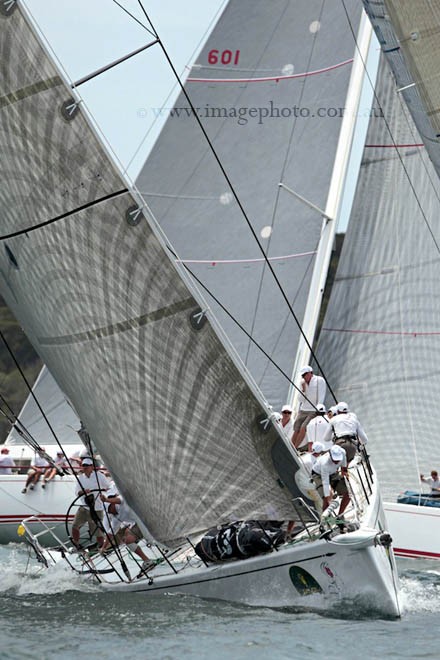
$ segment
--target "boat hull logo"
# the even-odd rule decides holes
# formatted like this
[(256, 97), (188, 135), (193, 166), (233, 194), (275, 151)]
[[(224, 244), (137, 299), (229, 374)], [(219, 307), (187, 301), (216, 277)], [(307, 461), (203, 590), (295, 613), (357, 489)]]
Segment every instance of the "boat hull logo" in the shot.
[(322, 588), (312, 575), (301, 567), (295, 566), (291, 566), (289, 569), (289, 576), (294, 586), (299, 593), (299, 594), (304, 596), (323, 592)]

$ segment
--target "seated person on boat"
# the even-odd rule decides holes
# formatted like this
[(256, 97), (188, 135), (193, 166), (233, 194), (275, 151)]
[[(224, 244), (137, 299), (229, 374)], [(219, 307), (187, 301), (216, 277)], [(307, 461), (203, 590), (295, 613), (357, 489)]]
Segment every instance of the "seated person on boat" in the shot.
[(431, 470), (431, 476), (426, 478), (423, 474), (419, 475), (422, 482), (426, 483), (431, 486), (431, 490), (430, 495), (432, 497), (440, 497), (440, 481), (437, 470)]

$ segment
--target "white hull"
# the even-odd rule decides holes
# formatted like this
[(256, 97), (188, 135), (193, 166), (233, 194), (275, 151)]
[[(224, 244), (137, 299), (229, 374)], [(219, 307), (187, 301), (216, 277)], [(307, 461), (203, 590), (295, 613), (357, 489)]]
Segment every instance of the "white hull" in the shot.
[(167, 570), (168, 574), (155, 577), (156, 571), (150, 573), (150, 580), (144, 578), (128, 583), (110, 583), (105, 586), (111, 590), (137, 592), (150, 596), (174, 593), (238, 602), (248, 605), (282, 607), (291, 606), (303, 609), (328, 610), (346, 601), (353, 602), (359, 607), (371, 608), (384, 616), (399, 617), (397, 598), (397, 576), (392, 552), (381, 545), (374, 545), (377, 530), (360, 530), (349, 534), (341, 535), (330, 541), (323, 540), (284, 545), (277, 552), (245, 560), (192, 569), (188, 568), (176, 575), (162, 565), (161, 571)]
[[(20, 493), (25, 485), (27, 475), (0, 475), (0, 543), (18, 542), (23, 539), (17, 534), (17, 527), (23, 519), (36, 515), (63, 541), (67, 539), (65, 524), (66, 513), (75, 496), (75, 490), (76, 480), (72, 475), (66, 475), (61, 478), (57, 476), (42, 489), (40, 481), (35, 487), (33, 491), (29, 490), (26, 494)], [(41, 524), (35, 523), (30, 526), (33, 534), (39, 533), (43, 528)], [(44, 536), (40, 542), (44, 544)], [(72, 519), (75, 512), (73, 510)]]
[(440, 559), (440, 508), (385, 502), (384, 507), (387, 521), (388, 529), (393, 539), (393, 546), (396, 556), (411, 558)]
[[(353, 524), (356, 518), (356, 510), (352, 507), (345, 513), (350, 531), (341, 534), (338, 527), (327, 523), (327, 538), (323, 538), (318, 524), (312, 522), (291, 541), (284, 544), (272, 552), (247, 559), (205, 565), (189, 544), (169, 554), (165, 561), (158, 546), (144, 546), (144, 551), (153, 561), (159, 558), (161, 563), (149, 566), (142, 574), (140, 563), (136, 563), (130, 549), (125, 546), (120, 547), (117, 556), (114, 552), (107, 556), (78, 553), (68, 544), (63, 551), (39, 549), (40, 540), (28, 534), (38, 556), (50, 565), (62, 559), (68, 561), (71, 567), (86, 577), (98, 580), (104, 588), (114, 591), (135, 592), (150, 596), (175, 593), (236, 602), (257, 606), (290, 607), (327, 611), (339, 606), (370, 610), (387, 617), (399, 617), (398, 592), (398, 578), (393, 551), (389, 543), (389, 535), (383, 532), (385, 524), (381, 502), (374, 475), (367, 498), (368, 482), (363, 480), (365, 491), (361, 487), (360, 479), (364, 473), (354, 465), (350, 477), (350, 486), (356, 494), (361, 523)], [(123, 568), (124, 561), (128, 571)]]

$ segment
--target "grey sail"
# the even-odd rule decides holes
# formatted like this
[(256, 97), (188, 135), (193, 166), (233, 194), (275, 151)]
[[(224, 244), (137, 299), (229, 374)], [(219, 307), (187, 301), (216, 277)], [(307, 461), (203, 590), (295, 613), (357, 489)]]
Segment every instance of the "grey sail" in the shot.
[[(282, 183), (320, 208), (325, 208), (347, 93), (355, 44), (342, 3), (307, 0), (231, 0), (189, 73), (185, 89), (231, 181), (248, 218), (300, 323), (302, 322), (322, 226), (322, 216), (278, 185)], [(300, 333), (284, 299), (196, 121), (186, 98), (180, 94), (157, 142), (137, 180), (138, 189), (189, 270), (206, 286), (208, 303), (271, 405), (277, 408), (285, 403)], [(358, 2), (345, 2), (351, 24), (356, 32), (362, 12)], [(221, 307), (225, 307), (233, 319)]]
[[(97, 138), (83, 108), (74, 103), (72, 92), (47, 54), (19, 4), (8, 4), (8, 11), (0, 13), (0, 138), (2, 187), (0, 193), (0, 290), (33, 344), (78, 413), (127, 500), (157, 539), (166, 542), (225, 521), (252, 517), (293, 519), (292, 496), (302, 495), (296, 485), (297, 460), (273, 424), (263, 423), (268, 413), (263, 398), (215, 333), (210, 312), (200, 315), (201, 298), (190, 291), (183, 281), (184, 271), (169, 258), (170, 254), (146, 212), (138, 213), (138, 199), (131, 194)], [(285, 475), (281, 479), (273, 464), (282, 464)], [(198, 195), (206, 195), (202, 182)]]
[(386, 63), (382, 58), (376, 88), (376, 98), (369, 126), (354, 205), (318, 347), (318, 353), (339, 400), (347, 401), (368, 431), (369, 449), (379, 476), (384, 496), (394, 500), (397, 494), (406, 488), (418, 488), (420, 471), (427, 471), (440, 462), (440, 452), (437, 434), (436, 412), (440, 395), (440, 310), (439, 299), (440, 261), (438, 220), (440, 209), (438, 181), (435, 171), (403, 100), (397, 95), (395, 81)]
[(439, 82), (440, 60), (440, 0), (363, 0), (364, 5), (385, 55), (423, 141), (439, 176), (440, 176), (440, 87)]
[[(18, 428), (22, 431), (28, 432), (32, 438), (41, 446), (56, 444), (57, 440), (63, 445), (80, 444), (80, 439), (77, 432), (80, 428), (80, 421), (71, 406), (46, 367), (43, 367), (32, 389), (33, 393), (28, 396), (18, 417), (19, 421)], [(17, 430), (16, 425), (11, 430), (6, 440), (6, 444), (23, 444), (23, 437)], [(55, 438), (37, 404), (35, 398), (41, 407), (55, 434)]]

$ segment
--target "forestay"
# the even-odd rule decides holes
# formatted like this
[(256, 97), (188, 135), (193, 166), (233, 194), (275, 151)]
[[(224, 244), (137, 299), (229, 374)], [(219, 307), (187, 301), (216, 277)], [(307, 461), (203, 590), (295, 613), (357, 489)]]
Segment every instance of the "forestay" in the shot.
[[(298, 465), (275, 427), (260, 425), (260, 416), (266, 416), (263, 399), (250, 385), (218, 339), (209, 318), (198, 316), (199, 303), (188, 290), (148, 220), (136, 213), (136, 203), (89, 125), (85, 111), (68, 100), (72, 96), (18, 4), (8, 3), (9, 10), (0, 14), (0, 142), (1, 158), (0, 227), (3, 247), (0, 251), (0, 289), (39, 354), (79, 414), (127, 500), (156, 538), (164, 542), (236, 518), (294, 518), (291, 497), (300, 493), (294, 482)], [(22, 230), (28, 232), (5, 239), (6, 235)], [(30, 230), (57, 217), (56, 222)]]
[(439, 299), (440, 261), (438, 221), (440, 210), (437, 176), (409, 113), (396, 89), (394, 78), (382, 56), (372, 117), (370, 121), (354, 205), (318, 347), (318, 355), (339, 399), (346, 401), (358, 415), (371, 440), (368, 447), (379, 475), (384, 496), (394, 500), (398, 492), (408, 488), (419, 488), (418, 474), (438, 466), (440, 461), (438, 437), (437, 408), (440, 397), (440, 308)]
[[(230, 178), (252, 226), (301, 324), (322, 227), (322, 215), (279, 187), (280, 182), (320, 208), (325, 209), (356, 45), (342, 3), (311, 0), (231, 0), (189, 73), (185, 87), (198, 116)], [(138, 179), (137, 186), (186, 265), (233, 316), (233, 321), (209, 296), (208, 300), (229, 338), (275, 410), (285, 403), (300, 333), (247, 224), (194, 117), (187, 99), (180, 93), (161, 134)], [(357, 30), (362, 10), (358, 1), (345, 2), (352, 29)], [(234, 321), (238, 321), (283, 371), (283, 375)]]

